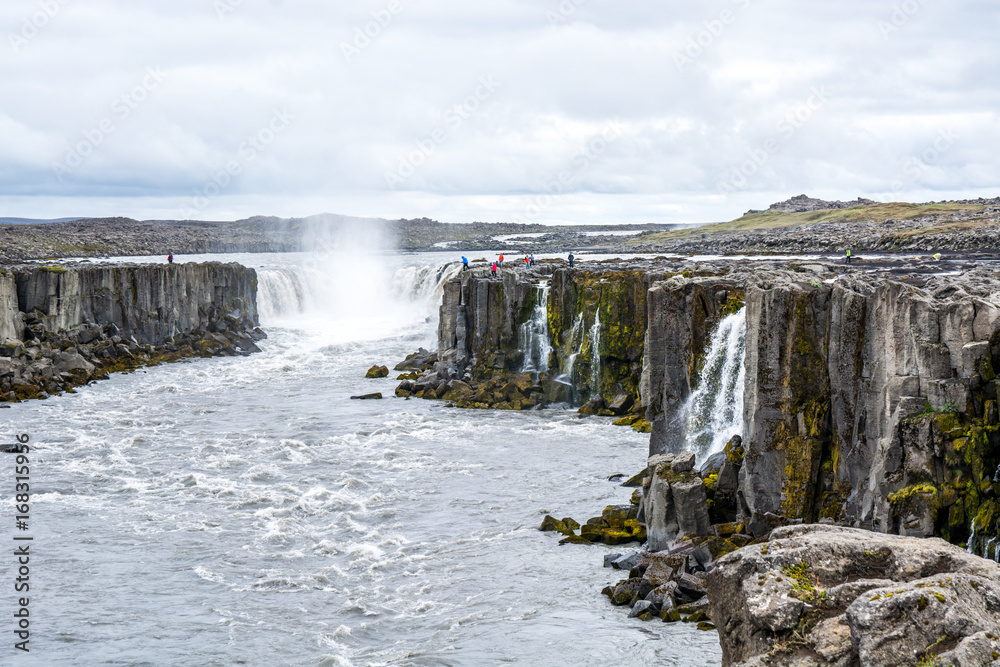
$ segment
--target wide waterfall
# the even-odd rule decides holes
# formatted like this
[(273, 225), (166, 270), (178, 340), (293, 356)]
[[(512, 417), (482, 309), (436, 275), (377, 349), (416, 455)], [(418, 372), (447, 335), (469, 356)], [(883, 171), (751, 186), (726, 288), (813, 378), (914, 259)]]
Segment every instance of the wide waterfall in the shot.
[[(444, 284), (457, 275), (461, 269), (460, 263), (408, 266), (380, 275), (375, 274), (383, 268), (375, 263), (366, 266), (364, 271), (358, 271), (356, 266), (344, 267), (343, 271), (333, 270), (336, 265), (311, 263), (288, 268), (272, 269), (258, 269), (258, 312), (263, 322), (291, 318), (317, 312), (341, 312), (375, 307), (382, 302), (426, 305), (428, 312), (436, 312), (436, 306), (440, 301)], [(346, 285), (352, 285), (352, 290), (341, 289)], [(382, 290), (377, 294), (372, 293), (374, 289)]]
[(519, 346), (525, 355), (521, 371), (530, 372), (544, 372), (549, 370), (549, 358), (552, 351), (552, 346), (549, 340), (547, 306), (550, 287), (547, 283), (535, 287), (536, 295), (536, 300), (531, 319), (521, 325), (519, 333)]
[(685, 426), (684, 450), (696, 452), (700, 461), (721, 450), (734, 435), (743, 435), (743, 396), (745, 375), (744, 358), (746, 326), (745, 308), (737, 313), (729, 316), (721, 321), (713, 333), (703, 366), (698, 376), (696, 388), (682, 407), (680, 416)]

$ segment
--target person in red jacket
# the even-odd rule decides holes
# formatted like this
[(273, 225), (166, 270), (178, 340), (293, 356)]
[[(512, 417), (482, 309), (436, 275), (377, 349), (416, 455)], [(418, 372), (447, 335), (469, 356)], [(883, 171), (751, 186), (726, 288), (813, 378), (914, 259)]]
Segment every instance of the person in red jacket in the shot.
[(497, 262), (494, 262), (491, 267), (492, 275), (494, 277), (496, 277), (497, 271), (497, 266), (498, 268)]
[(172, 264), (173, 262), (174, 257), (173, 257), (172, 253), (170, 254), (168, 254), (168, 263)]

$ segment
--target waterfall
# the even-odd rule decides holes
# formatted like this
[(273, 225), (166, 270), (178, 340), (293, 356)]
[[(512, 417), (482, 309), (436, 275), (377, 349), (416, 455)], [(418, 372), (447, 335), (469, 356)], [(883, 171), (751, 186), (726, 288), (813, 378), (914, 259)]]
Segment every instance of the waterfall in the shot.
[(743, 435), (743, 397), (745, 373), (744, 359), (746, 324), (745, 309), (741, 309), (738, 313), (728, 316), (720, 322), (712, 335), (710, 345), (697, 380), (697, 387), (681, 408), (681, 419), (685, 426), (684, 450), (695, 452), (700, 460), (722, 450), (727, 442), (735, 435)]
[(519, 340), (520, 348), (524, 353), (522, 372), (543, 372), (548, 371), (549, 358), (552, 348), (549, 338), (547, 306), (550, 287), (547, 283), (535, 287), (536, 292), (536, 300), (531, 319), (522, 324), (519, 333)]
[(439, 305), (445, 284), (461, 272), (461, 264), (456, 262), (447, 264), (442, 266), (428, 265), (404, 267), (397, 270), (393, 277), (393, 294), (402, 300), (431, 302), (435, 305)]
[(263, 322), (321, 314), (340, 314), (363, 313), (378, 307), (389, 308), (400, 305), (417, 308), (426, 312), (424, 316), (435, 317), (445, 284), (460, 272), (461, 264), (407, 266), (390, 273), (390, 269), (374, 262), (365, 265), (361, 262), (342, 266), (311, 261), (294, 267), (257, 270), (258, 280), (257, 304), (259, 316)]
[(581, 334), (583, 326), (583, 314), (581, 311), (570, 330), (564, 336), (563, 345), (563, 349), (566, 356), (566, 370), (555, 379), (564, 384), (573, 385), (573, 371), (576, 359), (582, 351), (583, 341)]
[(591, 395), (595, 396), (599, 393), (600, 375), (600, 327), (599, 304), (596, 309), (594, 323), (590, 331), (589, 338), (591, 354)]
[(258, 269), (257, 273), (258, 277), (257, 305), (259, 317), (264, 321), (271, 321), (277, 318), (286, 317), (304, 312), (308, 308), (309, 294), (305, 275), (301, 271), (294, 269)]
[(970, 528), (971, 533), (968, 540), (967, 549), (968, 554), (974, 554), (975, 527), (975, 517), (973, 517)]

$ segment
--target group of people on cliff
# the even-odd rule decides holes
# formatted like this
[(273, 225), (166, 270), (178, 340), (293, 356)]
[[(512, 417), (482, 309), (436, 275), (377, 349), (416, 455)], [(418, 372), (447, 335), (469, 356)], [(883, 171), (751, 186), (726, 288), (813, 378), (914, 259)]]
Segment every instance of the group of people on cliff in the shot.
[[(498, 269), (503, 268), (504, 256), (501, 252), (497, 258), (491, 265), (491, 273), (493, 277), (496, 277)], [(535, 264), (535, 259), (533, 254), (526, 254), (522, 260), (525, 268), (532, 268)], [(461, 256), (463, 272), (469, 270), (469, 259), (465, 256)], [(569, 265), (572, 269), (574, 266), (574, 256), (571, 252), (568, 257)]]

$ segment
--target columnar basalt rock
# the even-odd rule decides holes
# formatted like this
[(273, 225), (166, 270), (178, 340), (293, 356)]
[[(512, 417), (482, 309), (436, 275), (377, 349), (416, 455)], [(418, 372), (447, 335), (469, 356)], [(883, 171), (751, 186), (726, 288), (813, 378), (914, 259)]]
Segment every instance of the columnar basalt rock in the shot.
[(648, 327), (645, 338), (641, 391), (641, 397), (646, 409), (646, 419), (652, 426), (649, 449), (650, 456), (680, 451), (683, 445), (684, 425), (680, 419), (681, 408), (694, 388), (695, 378), (713, 330), (724, 317), (739, 310), (743, 304), (743, 279), (739, 275), (688, 277), (678, 275), (652, 285), (647, 295), (648, 311)]
[(762, 535), (782, 521), (813, 521), (824, 518), (881, 531), (923, 536), (942, 535), (958, 543), (968, 538), (968, 523), (982, 511), (981, 526), (996, 529), (995, 508), (1000, 489), (994, 489), (991, 475), (1000, 459), (995, 420), (996, 390), (991, 341), (1000, 325), (1000, 292), (993, 269), (982, 268), (961, 276), (933, 276), (912, 287), (899, 280), (844, 277), (832, 284), (804, 282), (786, 271), (756, 276), (747, 289), (747, 379), (744, 410), (746, 459), (740, 478), (742, 517), (756, 534)]
[(171, 264), (24, 267), (14, 269), (19, 309), (23, 313), (37, 312), (44, 331), (57, 332), (87, 323), (115, 324), (126, 337), (134, 336), (141, 343), (159, 345), (175, 334), (204, 327), (215, 313), (221, 313), (220, 321), (227, 317), (257, 326), (256, 303), (257, 278), (254, 270), (235, 264), (206, 263), (202, 264)]
[[(648, 318), (646, 295), (653, 283), (671, 274), (672, 267), (659, 262), (603, 263), (570, 269), (557, 262), (540, 262), (534, 269), (502, 269), (496, 278), (483, 268), (467, 271), (445, 285), (439, 319), (438, 353), (447, 370), (431, 369), (440, 384), (458, 378), (472, 384), (474, 396), (463, 396), (455, 403), (461, 407), (507, 407), (527, 404), (497, 393), (509, 380), (525, 368), (525, 350), (520, 349), (522, 327), (535, 317), (544, 294), (538, 285), (548, 283), (545, 330), (552, 350), (545, 362), (548, 371), (530, 370), (538, 389), (528, 406), (550, 403), (572, 403), (580, 406), (595, 398), (584, 413), (623, 416), (623, 423), (643, 422), (640, 389)], [(401, 388), (409, 395), (414, 393), (411, 388)]]
[(0, 332), (4, 337), (0, 350), (0, 400), (12, 401), (44, 397), (108, 376), (110, 372), (123, 371), (193, 356), (246, 355), (260, 350), (255, 343), (267, 336), (257, 326), (255, 271), (235, 264), (178, 264), (174, 265), (42, 266), (11, 267), (0, 275)]

